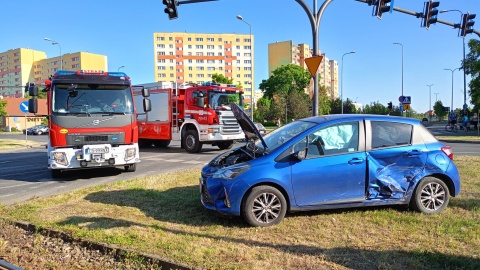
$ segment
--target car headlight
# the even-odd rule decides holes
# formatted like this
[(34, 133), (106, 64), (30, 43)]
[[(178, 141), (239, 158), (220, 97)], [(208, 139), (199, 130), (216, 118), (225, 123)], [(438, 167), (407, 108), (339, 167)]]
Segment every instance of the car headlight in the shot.
[(136, 155), (136, 148), (129, 148), (125, 150), (125, 160), (127, 161), (133, 159)]
[(61, 165), (68, 166), (68, 161), (65, 152), (54, 152), (52, 153), (53, 159), (56, 163)]
[(212, 177), (214, 178), (218, 178), (226, 180), (230, 180), (241, 175), (244, 172), (250, 168), (250, 164), (246, 163), (235, 165), (221, 169), (214, 173)]

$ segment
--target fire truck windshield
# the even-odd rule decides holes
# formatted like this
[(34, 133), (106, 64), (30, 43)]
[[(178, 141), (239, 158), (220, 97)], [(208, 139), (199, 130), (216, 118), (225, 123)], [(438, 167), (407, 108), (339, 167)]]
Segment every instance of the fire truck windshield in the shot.
[(53, 88), (52, 97), (52, 109), (53, 113), (58, 115), (65, 114), (86, 114), (88, 115), (98, 113), (105, 114), (133, 114), (133, 100), (129, 85), (73, 84), (55, 84)]
[(209, 102), (209, 106), (214, 109), (218, 107), (227, 106), (232, 102), (237, 103), (235, 104), (244, 105), (242, 103), (241, 95), (240, 93), (212, 91), (209, 94), (208, 98)]

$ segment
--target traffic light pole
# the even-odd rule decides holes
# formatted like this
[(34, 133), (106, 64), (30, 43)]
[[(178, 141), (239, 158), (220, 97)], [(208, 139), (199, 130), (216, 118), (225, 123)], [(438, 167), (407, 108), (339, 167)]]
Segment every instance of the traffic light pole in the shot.
[[(319, 46), (318, 41), (318, 33), (320, 21), (324, 11), (326, 8), (333, 0), (325, 0), (316, 14), (313, 13), (305, 2), (304, 0), (294, 0), (300, 4), (307, 14), (311, 25), (312, 30), (313, 46), (313, 57), (318, 56), (318, 50)], [(318, 70), (314, 77), (314, 90), (312, 106), (312, 111), (313, 109), (312, 116), (318, 116)], [(317, 1), (313, 0), (314, 8), (313, 6), (313, 11), (317, 11)]]

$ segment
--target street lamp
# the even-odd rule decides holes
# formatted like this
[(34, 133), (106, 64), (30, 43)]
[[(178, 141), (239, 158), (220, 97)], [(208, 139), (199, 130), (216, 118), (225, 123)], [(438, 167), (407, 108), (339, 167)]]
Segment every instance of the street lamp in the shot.
[[(433, 84), (429, 84), (431, 85), (425, 85), (429, 87), (429, 111), (432, 110), (431, 101), (431, 86), (433, 86)], [(431, 120), (433, 112), (431, 112), (429, 113), (430, 119), (430, 123), (431, 121)]]
[[(466, 100), (466, 72), (464, 67), (465, 63), (465, 36), (462, 37), (463, 43), (463, 60), (462, 64), (464, 81), (464, 87), (463, 91), (464, 95), (464, 102), (463, 107), (465, 108), (467, 107)], [(440, 11), (440, 13), (444, 13), (448, 12), (453, 11), (459, 12), (461, 15), (460, 23), (458, 28), (462, 28), (461, 27), (463, 16), (464, 15), (462, 11), (455, 9), (451, 9), (453, 10), (444, 10)]]
[(344, 81), (343, 73), (343, 69), (344, 63), (343, 65), (344, 57), (344, 56), (350, 54), (354, 54), (355, 52), (356, 51), (352, 51), (347, 53), (346, 53), (342, 55), (342, 59), (341, 74), (341, 114), (343, 114), (343, 79)]
[(453, 69), (443, 69), (446, 70), (451, 71), (452, 75), (452, 87), (451, 102), (451, 111), (453, 111), (454, 110), (453, 105), (453, 95), (454, 97), (453, 90), (453, 83), (454, 77), (453, 75), (455, 70), (459, 70), (461, 68), (457, 68)]
[(254, 63), (253, 59), (253, 55), (252, 36), (252, 29), (251, 24), (250, 24), (246, 21), (245, 21), (241, 15), (237, 15), (236, 18), (241, 21), (242, 21), (248, 25), (249, 26), (250, 36), (250, 51), (251, 65), (250, 74), (251, 78), (250, 82), (251, 86), (251, 118), (253, 121), (254, 104), (253, 99), (254, 101), (254, 86), (255, 88), (253, 73), (253, 63)]
[(63, 61), (61, 49), (61, 45), (57, 42), (49, 38), (44, 38), (45, 41), (48, 41), (52, 43), (52, 45), (58, 45), (60, 50), (60, 59), (61, 63), (60, 70), (63, 70)]
[(436, 96), (436, 103), (438, 100), (438, 94), (440, 93), (434, 93)]
[(126, 67), (122, 65), (123, 66), (120, 66), (117, 70), (118, 73), (122, 67), (123, 68)]

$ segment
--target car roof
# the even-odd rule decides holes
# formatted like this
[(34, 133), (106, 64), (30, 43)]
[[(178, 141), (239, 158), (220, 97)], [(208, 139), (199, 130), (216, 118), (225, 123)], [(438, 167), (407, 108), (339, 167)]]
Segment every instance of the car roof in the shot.
[(306, 121), (318, 123), (333, 121), (338, 120), (349, 120), (356, 121), (365, 120), (388, 121), (401, 122), (411, 124), (419, 124), (421, 120), (413, 118), (396, 116), (381, 115), (369, 114), (331, 114), (333, 115), (328, 115), (316, 116), (302, 119), (299, 121)]

